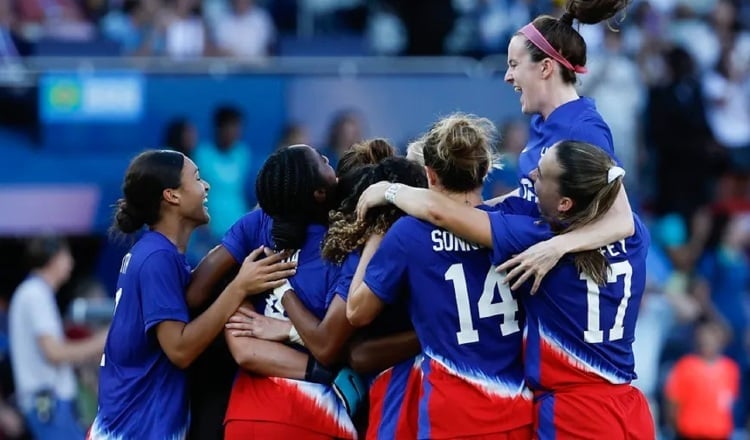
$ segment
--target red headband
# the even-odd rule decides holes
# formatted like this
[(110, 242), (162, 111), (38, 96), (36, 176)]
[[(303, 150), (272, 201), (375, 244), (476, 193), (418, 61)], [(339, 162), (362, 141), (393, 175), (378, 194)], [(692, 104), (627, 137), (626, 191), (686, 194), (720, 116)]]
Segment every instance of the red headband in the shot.
[(587, 73), (586, 67), (582, 66), (574, 66), (557, 51), (547, 40), (531, 22), (520, 29), (519, 33), (523, 35), (538, 48), (547, 55), (558, 62), (563, 66), (568, 69), (581, 74)]

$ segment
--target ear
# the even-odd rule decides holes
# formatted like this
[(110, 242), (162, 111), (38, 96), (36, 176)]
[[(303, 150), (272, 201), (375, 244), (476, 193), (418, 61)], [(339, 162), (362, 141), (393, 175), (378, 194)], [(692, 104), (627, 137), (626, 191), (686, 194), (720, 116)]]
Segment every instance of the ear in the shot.
[(572, 199), (568, 197), (562, 197), (558, 203), (558, 211), (561, 213), (566, 213), (572, 209), (574, 205), (574, 203)]
[(428, 182), (429, 187), (432, 187), (437, 185), (438, 184), (438, 180), (437, 173), (431, 168), (427, 166), (424, 166)]
[(550, 78), (554, 74), (556, 69), (557, 63), (550, 58), (544, 58), (540, 63), (540, 69), (541, 78), (546, 80)]
[(328, 197), (328, 191), (323, 188), (315, 189), (313, 195), (316, 202), (317, 203), (322, 204), (326, 202)]
[(181, 196), (178, 189), (167, 188), (163, 190), (163, 197), (164, 201), (172, 205), (179, 205), (181, 198)]

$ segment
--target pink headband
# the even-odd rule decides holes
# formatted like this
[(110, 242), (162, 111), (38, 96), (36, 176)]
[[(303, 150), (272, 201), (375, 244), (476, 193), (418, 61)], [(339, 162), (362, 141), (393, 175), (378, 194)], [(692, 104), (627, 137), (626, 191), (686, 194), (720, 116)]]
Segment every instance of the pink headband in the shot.
[(582, 66), (574, 66), (557, 51), (538, 30), (531, 22), (520, 29), (519, 33), (523, 35), (539, 49), (550, 57), (555, 60), (568, 69), (581, 74), (587, 73), (586, 67)]

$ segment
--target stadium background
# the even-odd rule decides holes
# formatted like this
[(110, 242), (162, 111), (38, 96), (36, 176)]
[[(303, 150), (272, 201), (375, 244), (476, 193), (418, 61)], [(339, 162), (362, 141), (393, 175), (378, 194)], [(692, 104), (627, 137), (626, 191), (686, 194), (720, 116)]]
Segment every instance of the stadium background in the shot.
[[(214, 149), (214, 112), (221, 107), (241, 116), (241, 133), (234, 149), (251, 153), (240, 175), (213, 182), (212, 205), (229, 204), (242, 211), (254, 206), (253, 175), (270, 151), (288, 142), (307, 142), (335, 158), (337, 150), (365, 137), (386, 137), (402, 149), (439, 117), (458, 110), (489, 117), (501, 128), (505, 170), (492, 172), (485, 195), (504, 193), (515, 185), (515, 159), (524, 145), (527, 123), (512, 88), (503, 82), (506, 43), (517, 29), (539, 13), (560, 14), (549, 0), (173, 0), (0, 0), (0, 350), (7, 360), (7, 301), (26, 273), (20, 255), (23, 237), (52, 232), (69, 236), (76, 260), (74, 276), (57, 297), (74, 337), (106, 323), (84, 317), (83, 308), (109, 310), (119, 261), (128, 246), (108, 239), (106, 230), (128, 160), (142, 149), (158, 147)], [(743, 392), (736, 408), (737, 437), (743, 438), (748, 398), (748, 291), (750, 287), (748, 170), (750, 163), (750, 2), (739, 0), (637, 0), (619, 24), (580, 27), (589, 47), (588, 74), (579, 77), (580, 93), (593, 97), (613, 132), (616, 150), (626, 166), (631, 203), (650, 225), (653, 238), (646, 293), (640, 314), (635, 347), (639, 386), (651, 400), (664, 435), (671, 429), (661, 407), (664, 380), (675, 360), (693, 349), (692, 325), (708, 315), (724, 323), (732, 338), (727, 351), (743, 371)], [(81, 370), (81, 401), (89, 418), (95, 406), (95, 365)], [(190, 257), (194, 263), (216, 241), (218, 232), (205, 227), (191, 244)], [(11, 372), (5, 368), (1, 384), (4, 402), (13, 405)], [(188, 127), (186, 137), (168, 137), (168, 126)], [(239, 203), (222, 189), (244, 195)], [(198, 163), (203, 170), (217, 164)]]

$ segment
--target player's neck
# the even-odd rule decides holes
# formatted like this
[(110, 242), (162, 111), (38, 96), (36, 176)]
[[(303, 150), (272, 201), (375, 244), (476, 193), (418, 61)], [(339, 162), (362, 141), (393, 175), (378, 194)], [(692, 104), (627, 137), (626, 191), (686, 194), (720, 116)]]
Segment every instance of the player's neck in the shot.
[(58, 279), (59, 278), (55, 276), (53, 271), (49, 269), (49, 265), (45, 268), (41, 268), (33, 271), (33, 275), (34, 275), (40, 278), (50, 287), (53, 292), (57, 292), (57, 291), (63, 283), (63, 281)]
[(545, 120), (548, 118), (551, 113), (559, 107), (569, 102), (576, 100), (580, 98), (574, 86), (570, 84), (566, 84), (562, 86), (551, 87), (548, 92), (548, 97), (540, 113)]
[(477, 206), (483, 203), (483, 200), (481, 194), (482, 188), (480, 187), (474, 190), (466, 192), (452, 192), (442, 188), (438, 191), (444, 195), (456, 202), (464, 204), (468, 206)]
[(188, 242), (192, 233), (196, 226), (193, 222), (183, 218), (175, 218), (170, 216), (166, 216), (151, 227), (151, 229), (162, 234), (176, 246), (180, 253), (185, 253)]

